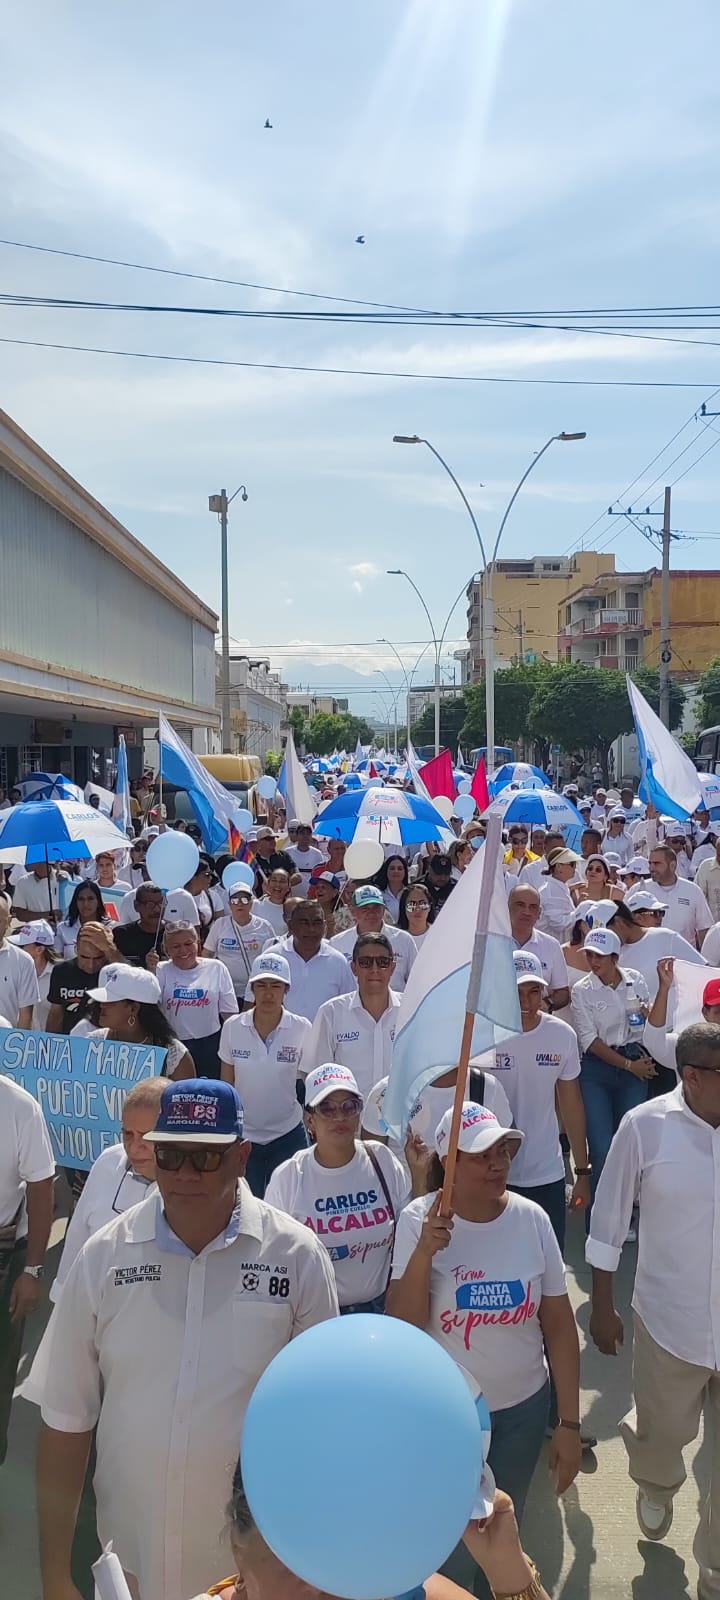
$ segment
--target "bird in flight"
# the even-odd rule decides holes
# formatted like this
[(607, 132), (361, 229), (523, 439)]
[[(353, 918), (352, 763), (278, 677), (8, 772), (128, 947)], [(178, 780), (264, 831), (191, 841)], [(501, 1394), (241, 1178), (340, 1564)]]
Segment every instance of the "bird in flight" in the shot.
[(269, 119), (265, 119), (264, 128), (267, 130), (274, 128), (272, 123)]
[(360, 235), (356, 236), (355, 243), (361, 245), (365, 245), (366, 240), (364, 235), (360, 234)]

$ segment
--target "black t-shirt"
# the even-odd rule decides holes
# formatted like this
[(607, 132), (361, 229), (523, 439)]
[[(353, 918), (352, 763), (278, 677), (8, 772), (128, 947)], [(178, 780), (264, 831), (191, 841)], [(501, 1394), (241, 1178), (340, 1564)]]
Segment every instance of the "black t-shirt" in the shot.
[(116, 925), (113, 930), (114, 941), (117, 948), (130, 964), (140, 967), (144, 967), (146, 963), (146, 957), (151, 952), (159, 949), (161, 942), (161, 935), (144, 931), (136, 922), (122, 925)]
[(276, 850), (271, 853), (270, 857), (266, 859), (256, 856), (253, 863), (256, 873), (256, 888), (261, 894), (263, 886), (273, 871), (281, 869), (287, 871), (291, 879), (297, 870), (292, 858), (283, 850)]
[(68, 1032), (84, 1015), (87, 1009), (85, 996), (88, 989), (99, 987), (102, 981), (99, 973), (88, 973), (82, 970), (75, 959), (59, 963), (53, 967), (48, 994), (50, 1005), (60, 1005), (65, 1012), (64, 1031)]

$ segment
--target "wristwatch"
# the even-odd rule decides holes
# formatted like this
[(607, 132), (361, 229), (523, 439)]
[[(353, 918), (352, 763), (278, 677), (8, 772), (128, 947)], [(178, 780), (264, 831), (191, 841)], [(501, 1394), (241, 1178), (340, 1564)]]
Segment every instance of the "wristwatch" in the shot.
[(577, 1167), (574, 1169), (576, 1178), (588, 1176), (592, 1174), (592, 1165), (588, 1165), (583, 1167)]
[(538, 1600), (542, 1593), (542, 1587), (538, 1571), (534, 1563), (529, 1557), (525, 1557), (526, 1561), (532, 1572), (533, 1576), (530, 1584), (521, 1591), (505, 1592), (493, 1591), (494, 1600)]
[(39, 1280), (43, 1278), (45, 1274), (45, 1269), (44, 1265), (26, 1265), (23, 1269), (24, 1274), (31, 1276), (34, 1280)]

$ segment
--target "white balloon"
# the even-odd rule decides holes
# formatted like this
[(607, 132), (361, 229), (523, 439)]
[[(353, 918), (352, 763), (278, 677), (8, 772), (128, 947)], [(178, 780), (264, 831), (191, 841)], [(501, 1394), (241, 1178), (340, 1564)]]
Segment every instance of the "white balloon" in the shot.
[(351, 879), (362, 879), (372, 877), (379, 869), (385, 860), (383, 847), (377, 841), (369, 840), (360, 840), (350, 844), (346, 852), (344, 862), (344, 870)]
[(469, 777), (463, 777), (459, 782), (457, 786), (459, 795), (467, 795), (471, 789), (472, 779)]
[(443, 794), (433, 799), (433, 803), (437, 811), (439, 811), (442, 817), (447, 821), (455, 814), (455, 803)]
[(475, 814), (476, 804), (472, 796), (466, 793), (462, 793), (458, 797), (454, 805), (454, 814), (465, 822), (469, 821)]

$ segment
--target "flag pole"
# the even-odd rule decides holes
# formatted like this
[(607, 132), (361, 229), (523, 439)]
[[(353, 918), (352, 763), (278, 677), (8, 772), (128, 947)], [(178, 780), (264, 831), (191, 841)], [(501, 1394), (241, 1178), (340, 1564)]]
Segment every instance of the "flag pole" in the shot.
[(453, 1110), (439, 1215), (447, 1217), (452, 1214), (452, 1199), (463, 1104), (465, 1097), (473, 1034), (486, 949), (486, 935), (502, 833), (502, 820), (497, 814), (488, 818), (485, 843), (483, 847), (483, 874), (479, 897), (476, 930), (467, 993), (467, 1006), (462, 1037), (453, 1105)]

